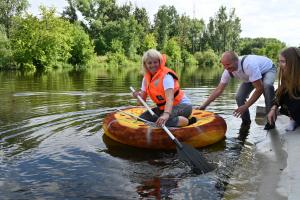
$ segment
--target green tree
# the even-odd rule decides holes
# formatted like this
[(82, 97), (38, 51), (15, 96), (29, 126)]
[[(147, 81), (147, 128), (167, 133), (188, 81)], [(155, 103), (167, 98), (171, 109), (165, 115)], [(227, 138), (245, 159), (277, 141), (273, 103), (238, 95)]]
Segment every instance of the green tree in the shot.
[(13, 19), (15, 16), (19, 16), (25, 11), (28, 6), (29, 5), (27, 0), (1, 0), (0, 3), (0, 24), (3, 24), (5, 28), (6, 36), (8, 38), (10, 38), (11, 27), (13, 26)]
[(192, 23), (191, 19), (187, 16), (184, 15), (180, 17), (178, 25), (178, 37), (179, 47), (180, 45), (181, 49), (185, 49), (191, 51), (192, 49), (192, 42), (194, 41), (190, 40), (194, 38), (189, 36), (191, 36)]
[(259, 49), (263, 47), (264, 45), (264, 43), (263, 38), (253, 38), (255, 39), (249, 38), (242, 38), (240, 42), (239, 49), (239, 54), (242, 55), (246, 55), (255, 53), (253, 52), (253, 48), (254, 49), (258, 48)]
[(125, 3), (125, 4), (119, 7), (117, 5), (114, 10), (114, 11), (109, 20), (116, 21), (120, 20), (121, 19), (129, 19), (133, 14), (132, 15), (133, 11), (133, 7), (131, 2), (127, 3)]
[(117, 7), (116, 2), (115, 0), (75, 0), (74, 4), (87, 22), (91, 25), (93, 21), (98, 20), (103, 24), (116, 18)]
[(124, 54), (125, 52), (122, 41), (115, 39), (114, 38), (111, 42), (111, 48), (110, 52), (107, 53), (108, 62), (110, 65), (117, 66), (125, 64), (127, 61), (127, 60)]
[(221, 6), (215, 17), (210, 19), (208, 24), (204, 35), (203, 36), (203, 40), (206, 42), (202, 45), (206, 48), (211, 48), (215, 51), (219, 53), (221, 53), (227, 50), (237, 50), (241, 31), (240, 19), (235, 15), (235, 9), (230, 10), (229, 17), (226, 12), (226, 7), (222, 6)]
[(141, 52), (144, 52), (148, 50), (149, 49), (156, 49), (157, 45), (156, 39), (153, 33), (148, 33), (145, 37), (143, 42), (142, 40), (141, 48)]
[(164, 5), (159, 8), (159, 9), (154, 18), (154, 28), (153, 26), (154, 31), (157, 41), (158, 45), (158, 49), (163, 49), (169, 39), (175, 36), (178, 36), (178, 28), (179, 16), (174, 6), (172, 6), (168, 7)]
[(188, 16), (182, 15), (179, 20), (178, 23), (178, 37), (178, 41), (180, 46), (182, 50), (184, 49), (188, 51), (189, 52), (195, 52), (195, 51), (200, 49), (200, 37), (202, 34), (204, 30), (205, 25), (203, 20), (194, 19), (190, 19)]
[(278, 54), (282, 48), (286, 47), (285, 43), (284, 43), (277, 39), (273, 38), (242, 38), (240, 43), (239, 50), (240, 55), (257, 54), (266, 56), (270, 58), (275, 62), (278, 60)]
[[(81, 15), (82, 15), (84, 19), (82, 22), (83, 25), (89, 33), (89, 34), (94, 41), (96, 45), (96, 50), (98, 54), (102, 46), (107, 46), (110, 44), (101, 44), (105, 41), (103, 40), (102, 39), (102, 31), (106, 24), (117, 19), (118, 19), (120, 13), (116, 4), (116, 0), (72, 0), (73, 4)], [(69, 6), (71, 6), (70, 3)]]
[(202, 19), (200, 20), (196, 19), (192, 19), (191, 24), (189, 37), (192, 42), (192, 48), (190, 52), (194, 53), (196, 51), (200, 51), (201, 49), (201, 41), (202, 37), (201, 37), (204, 33), (205, 25), (204, 21)]
[(93, 47), (82, 29), (60, 18), (55, 16), (55, 8), (47, 9), (41, 6), (41, 19), (38, 18), (32, 15), (28, 15), (24, 18), (18, 18), (15, 28), (13, 29), (11, 41), (12, 43), (15, 60), (22, 66), (27, 67), (27, 66), (40, 68), (49, 67), (56, 67), (61, 66), (61, 64), (70, 62), (73, 64), (85, 64), (92, 55), (92, 51)]
[(103, 28), (101, 36), (102, 36), (102, 42), (101, 53), (105, 54), (107, 52), (111, 52), (111, 46), (110, 46), (113, 40), (118, 40), (122, 42), (124, 50), (125, 50), (125, 55), (131, 59), (136, 55), (137, 51), (141, 44), (140, 38), (141, 39), (140, 33), (141, 35), (142, 31), (142, 28), (140, 24), (135, 20), (133, 16), (132, 16), (128, 19), (124, 19), (124, 18), (118, 21), (112, 21), (108, 22), (104, 28)]
[(130, 58), (134, 58), (140, 48), (140, 42), (144, 39), (146, 30), (150, 27), (142, 27), (147, 25), (147, 19), (148, 21), (147, 13), (142, 9), (135, 9), (135, 13), (131, 3), (128, 3), (121, 6), (117, 5), (115, 0), (73, 0), (77, 10), (81, 13), (84, 18), (85, 23), (85, 27), (94, 41), (96, 47), (96, 51), (98, 55), (104, 55), (108, 52), (111, 52), (111, 44), (113, 40), (117, 40), (122, 41), (126, 56)]
[(168, 40), (163, 51), (164, 52), (168, 55), (168, 60), (166, 61), (172, 65), (178, 66), (178, 64), (182, 61), (181, 56), (181, 51), (180, 46), (179, 46), (177, 41), (176, 38), (170, 38), (172, 39)]
[(182, 49), (181, 52), (181, 56), (183, 64), (186, 66), (196, 65), (197, 63), (197, 62), (194, 56), (187, 51), (186, 49)]
[(150, 23), (149, 18), (147, 12), (145, 8), (140, 8), (136, 7), (133, 14), (135, 19), (137, 20), (138, 24), (139, 24), (143, 27), (143, 31), (146, 33), (148, 33), (150, 30)]
[(76, 22), (78, 19), (78, 17), (76, 13), (76, 1), (72, 0), (67, 0), (68, 4), (68, 5), (63, 12), (62, 15), (63, 18), (68, 20), (72, 23)]
[(111, 43), (111, 51), (109, 52), (115, 53), (119, 53), (124, 54), (125, 52), (125, 50), (124, 50), (122, 41), (114, 39), (113, 39)]
[(140, 34), (141, 34), (143, 29), (142, 27), (132, 15), (128, 20), (121, 20), (121, 28), (122, 32), (118, 34), (120, 35), (119, 36), (124, 45), (125, 53), (125, 55), (131, 59), (133, 59), (137, 53), (137, 49), (139, 48), (141, 43), (140, 38), (141, 40)]
[(122, 31), (121, 28), (121, 24), (116, 21), (109, 21), (111, 22), (107, 22), (105, 26), (102, 29), (97, 35), (98, 35), (94, 40), (96, 48), (96, 51), (98, 55), (104, 55), (108, 52), (111, 51), (111, 43), (113, 39), (118, 39), (119, 34), (118, 33)]
[(201, 67), (213, 67), (218, 65), (219, 63), (219, 58), (217, 54), (211, 49), (201, 52), (196, 52), (194, 56), (198, 63), (198, 66)]
[(201, 50), (216, 49), (217, 49), (218, 45), (219, 45), (216, 41), (217, 39), (216, 34), (216, 30), (214, 20), (212, 17), (209, 20), (208, 25), (207, 23), (206, 28), (202, 36), (201, 41)]
[(6, 36), (4, 28), (0, 25), (0, 59), (0, 69), (5, 68), (6, 68), (10, 67), (12, 60), (12, 53), (10, 45), (10, 41), (9, 40)]
[[(149, 18), (147, 12), (145, 8), (140, 8), (136, 7), (133, 13), (134, 18), (140, 26), (139, 41), (141, 41), (140, 47), (137, 49), (137, 53), (139, 54), (143, 54), (144, 51), (147, 50), (147, 46), (149, 46), (149, 44), (152, 48), (157, 46), (157, 44), (155, 41), (155, 45), (149, 43), (152, 43), (151, 39), (150, 39), (148, 34), (150, 33), (150, 23)], [(155, 40), (155, 36), (153, 34), (154, 38)]]
[(91, 61), (94, 57), (95, 56), (94, 51), (94, 47), (92, 42), (89, 37), (84, 31), (82, 27), (78, 25), (74, 25), (70, 27), (70, 29), (73, 39), (73, 41), (70, 52), (71, 56), (67, 62), (73, 65), (86, 66), (90, 60)]

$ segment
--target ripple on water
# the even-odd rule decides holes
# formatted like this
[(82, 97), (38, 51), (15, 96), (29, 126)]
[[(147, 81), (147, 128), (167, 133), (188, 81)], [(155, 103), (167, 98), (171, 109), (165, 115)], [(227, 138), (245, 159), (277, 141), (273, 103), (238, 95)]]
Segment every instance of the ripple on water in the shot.
[[(136, 74), (127, 76), (114, 71), (106, 73), (93, 68), (91, 72), (74, 72), (70, 73), (56, 72), (38, 75), (18, 76), (13, 76), (10, 81), (0, 79), (1, 106), (0, 127), (0, 199), (128, 199), (220, 199), (230, 191), (231, 186), (234, 195), (244, 191), (250, 195), (255, 190), (250, 187), (247, 191), (247, 184), (253, 182), (249, 179), (256, 169), (252, 165), (252, 144), (255, 133), (251, 132), (246, 140), (242, 142), (238, 139), (239, 125), (239, 119), (232, 118), (232, 111), (236, 108), (233, 96), (236, 87), (230, 87), (224, 96), (210, 105), (209, 110), (218, 113), (225, 118), (228, 126), (227, 139), (217, 144), (198, 150), (219, 167), (215, 171), (202, 175), (193, 174), (189, 167), (180, 161), (176, 152), (168, 152), (138, 149), (106, 141), (102, 128), (102, 120), (106, 114), (120, 108), (135, 104), (136, 100), (132, 98), (128, 86), (141, 87)], [(187, 82), (184, 90), (194, 104), (199, 104), (205, 100), (213, 89), (213, 85), (216, 81), (209, 76), (207, 82), (201, 78), (187, 80), (196, 80), (195, 84)]]

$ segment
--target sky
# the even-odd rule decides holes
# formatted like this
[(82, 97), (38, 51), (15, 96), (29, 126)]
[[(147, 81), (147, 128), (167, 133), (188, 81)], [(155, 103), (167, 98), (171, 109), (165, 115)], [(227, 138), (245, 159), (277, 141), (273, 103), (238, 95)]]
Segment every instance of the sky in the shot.
[[(290, 0), (286, 1), (280, 0), (117, 0), (117, 3), (121, 5), (130, 1), (133, 5), (146, 8), (146, 9), (151, 20), (153, 20), (155, 14), (158, 10), (160, 6), (165, 5), (169, 6), (173, 5), (179, 14), (184, 14), (194, 18), (203, 19), (207, 25), (207, 23), (210, 17), (214, 17), (221, 6), (226, 6), (228, 15), (230, 9), (235, 9), (237, 18), (238, 16), (241, 20), (241, 29), (242, 27), (241, 37), (247, 37), (254, 38), (259, 37), (276, 38), (290, 46), (300, 46), (300, 0)], [(38, 8), (40, 5), (53, 6), (57, 8), (58, 13), (62, 13), (63, 8), (68, 5), (66, 0), (29, 0), (30, 6), (29, 11), (35, 15), (39, 13)]]

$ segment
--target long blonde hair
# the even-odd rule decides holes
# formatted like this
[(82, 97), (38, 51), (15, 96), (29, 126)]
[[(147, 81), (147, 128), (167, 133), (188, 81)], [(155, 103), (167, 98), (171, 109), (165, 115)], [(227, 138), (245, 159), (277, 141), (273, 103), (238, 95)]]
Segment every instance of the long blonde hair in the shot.
[(145, 64), (148, 59), (158, 59), (160, 64), (162, 63), (162, 54), (158, 51), (155, 49), (150, 49), (144, 53), (142, 59), (142, 69), (143, 73), (146, 73), (147, 69), (146, 70), (146, 66)]
[(285, 58), (286, 62), (286, 70), (284, 73), (281, 68), (279, 72), (279, 77), (278, 88), (276, 94), (279, 98), (285, 93), (289, 93), (287, 94), (292, 98), (296, 99), (300, 99), (300, 94), (299, 96), (300, 90), (300, 49), (295, 47), (288, 47), (290, 48), (283, 49), (280, 54), (281, 56)]

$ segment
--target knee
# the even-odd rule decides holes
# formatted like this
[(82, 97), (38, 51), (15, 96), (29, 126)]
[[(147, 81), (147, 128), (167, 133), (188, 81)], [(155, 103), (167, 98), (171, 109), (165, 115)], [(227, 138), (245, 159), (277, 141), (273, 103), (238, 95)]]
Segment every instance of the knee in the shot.
[(188, 118), (192, 113), (193, 108), (192, 105), (186, 105), (182, 110), (181, 112), (178, 112), (179, 117), (180, 115)]

